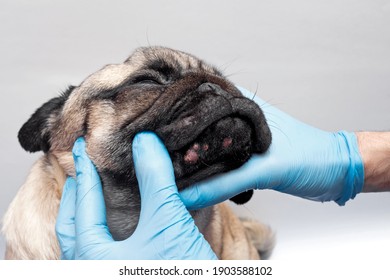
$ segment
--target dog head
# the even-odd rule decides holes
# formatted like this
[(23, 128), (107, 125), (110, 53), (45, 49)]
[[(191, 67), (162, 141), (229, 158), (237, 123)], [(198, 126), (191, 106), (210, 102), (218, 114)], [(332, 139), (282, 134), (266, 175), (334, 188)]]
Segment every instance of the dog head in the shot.
[[(261, 153), (267, 150), (271, 141), (271, 134), (261, 109), (251, 100), (244, 97), (238, 89), (215, 68), (189, 54), (162, 47), (138, 48), (124, 63), (108, 65), (91, 75), (77, 87), (71, 87), (60, 96), (49, 101), (39, 108), (23, 126), (19, 133), (19, 140), (23, 148), (30, 152), (42, 151), (54, 154), (70, 176), (74, 174), (71, 150), (77, 137), (84, 136), (87, 144), (87, 152), (96, 166), (102, 179), (107, 211), (121, 204), (119, 197), (126, 196), (126, 201), (138, 196), (138, 189), (132, 161), (132, 140), (136, 133), (143, 131), (153, 131), (162, 139), (170, 154), (173, 164), (178, 187), (182, 188), (215, 174), (228, 171), (238, 167), (248, 160), (253, 153)], [(250, 198), (250, 194), (235, 197), (236, 202), (245, 202)]]

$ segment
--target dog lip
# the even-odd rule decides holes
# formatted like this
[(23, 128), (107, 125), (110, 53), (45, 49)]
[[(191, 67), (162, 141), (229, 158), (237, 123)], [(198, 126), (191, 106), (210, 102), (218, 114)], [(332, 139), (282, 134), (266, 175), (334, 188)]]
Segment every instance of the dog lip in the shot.
[(233, 110), (236, 115), (243, 118), (248, 120), (252, 125), (253, 130), (255, 134), (254, 137), (254, 151), (260, 153), (265, 152), (268, 148), (271, 142), (271, 132), (267, 123), (265, 116), (259, 106), (253, 101), (245, 97), (243, 98), (233, 98), (230, 102)]
[(168, 150), (172, 152), (182, 149), (183, 147), (192, 142), (208, 127), (214, 123), (228, 116), (236, 116), (247, 120), (251, 125), (254, 132), (254, 141), (253, 151), (261, 153), (267, 150), (271, 141), (271, 134), (267, 124), (263, 113), (257, 104), (251, 100), (245, 97), (235, 97), (228, 100), (222, 97), (215, 97), (219, 99), (215, 106), (210, 107), (204, 106), (198, 106), (196, 109), (196, 115), (190, 115), (177, 120), (172, 123), (160, 128), (156, 130), (156, 133), (163, 139)]
[(174, 151), (179, 150), (196, 139), (205, 129), (214, 123), (223, 118), (234, 113), (230, 102), (222, 97), (216, 97), (218, 102), (214, 102), (215, 106), (202, 104), (196, 107), (195, 114), (180, 118), (171, 123), (156, 130), (156, 132), (164, 141), (165, 145), (169, 151)]

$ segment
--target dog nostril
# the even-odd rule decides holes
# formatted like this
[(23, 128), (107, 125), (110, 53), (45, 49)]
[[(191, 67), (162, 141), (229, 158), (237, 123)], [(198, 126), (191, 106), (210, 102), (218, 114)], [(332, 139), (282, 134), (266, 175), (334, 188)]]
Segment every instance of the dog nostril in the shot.
[(221, 96), (228, 100), (232, 99), (232, 95), (223, 89), (217, 84), (216, 84), (208, 82), (201, 84), (198, 88), (198, 93), (210, 94), (211, 93), (216, 95)]
[(198, 88), (198, 92), (201, 93), (212, 92), (216, 92), (221, 89), (218, 85), (208, 82), (201, 84)]

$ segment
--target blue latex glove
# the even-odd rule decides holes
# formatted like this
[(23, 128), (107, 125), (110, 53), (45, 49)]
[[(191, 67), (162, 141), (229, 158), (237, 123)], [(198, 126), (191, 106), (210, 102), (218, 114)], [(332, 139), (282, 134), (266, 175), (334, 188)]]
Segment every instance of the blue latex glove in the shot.
[[(268, 151), (261, 155), (254, 155), (248, 162), (238, 169), (197, 184), (182, 191), (181, 196), (188, 209), (196, 209), (220, 202), (248, 189), (271, 189), (296, 196), (317, 201), (336, 201), (340, 206), (344, 204), (362, 190), (364, 179), (363, 163), (359, 151), (355, 134), (343, 131), (335, 133), (326, 132), (310, 126), (293, 118), (256, 97), (254, 100), (263, 110), (272, 133), (272, 143)], [(242, 88), (239, 88), (247, 98), (254, 99), (254, 94)]]
[(73, 149), (73, 153), (77, 175), (77, 183), (73, 178), (68, 178), (65, 184), (56, 225), (56, 231), (61, 249), (63, 259), (216, 259), (216, 256), (207, 242), (196, 226), (193, 219), (180, 199), (177, 189), (171, 160), (167, 151), (157, 136), (151, 133), (141, 133), (136, 136), (133, 142), (133, 156), (136, 174), (138, 179), (142, 203), (139, 223), (134, 233), (127, 239), (123, 241), (114, 241), (110, 233), (106, 222), (105, 207), (100, 178), (94, 166), (85, 152), (85, 141), (80, 137), (76, 142)]

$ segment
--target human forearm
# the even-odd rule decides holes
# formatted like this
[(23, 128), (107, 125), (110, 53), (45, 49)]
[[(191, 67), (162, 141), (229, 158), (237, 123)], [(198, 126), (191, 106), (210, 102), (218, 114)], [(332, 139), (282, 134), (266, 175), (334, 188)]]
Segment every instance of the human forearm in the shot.
[(364, 165), (364, 173), (365, 171), (363, 192), (371, 192), (390, 191), (390, 132), (356, 132), (359, 148)]

